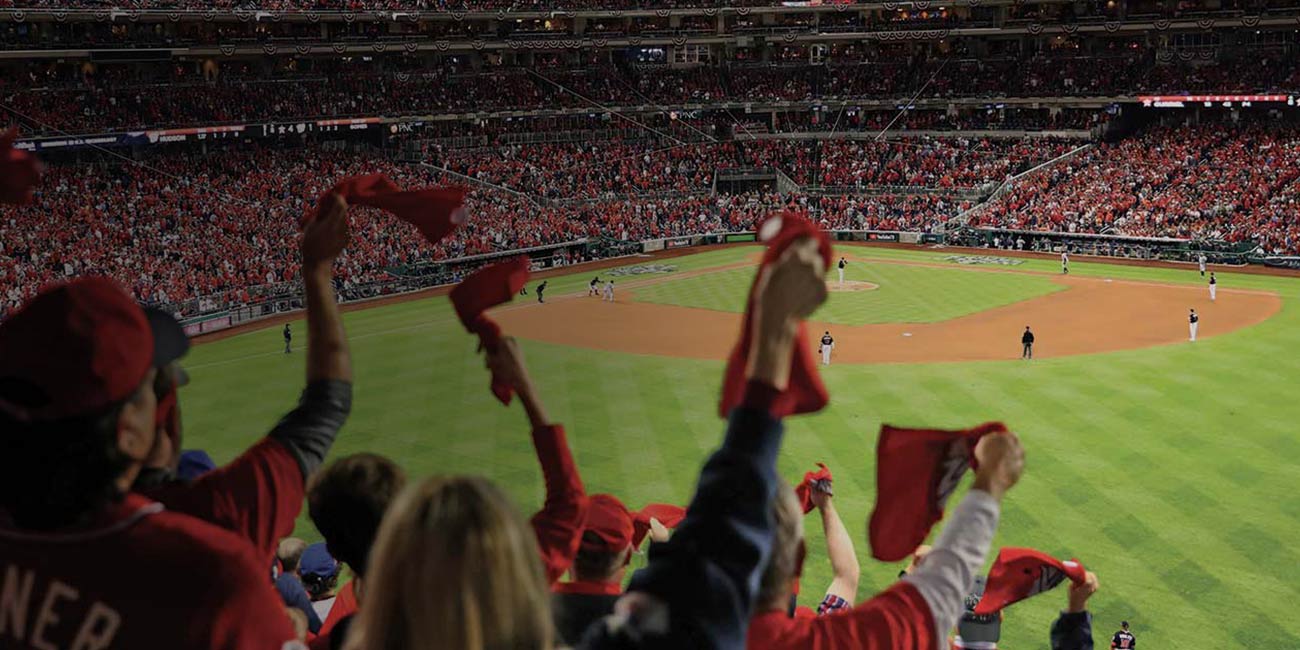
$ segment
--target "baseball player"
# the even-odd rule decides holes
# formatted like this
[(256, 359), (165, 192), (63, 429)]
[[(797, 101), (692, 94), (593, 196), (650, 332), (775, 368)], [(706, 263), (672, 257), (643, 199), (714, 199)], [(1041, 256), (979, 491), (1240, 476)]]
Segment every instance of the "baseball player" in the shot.
[(839, 284), (842, 286), (844, 282), (845, 269), (847, 265), (846, 259), (842, 257), (841, 258), (838, 263), (838, 270)]
[(1198, 256), (1198, 264), (1200, 275), (1204, 278), (1206, 271), (1206, 256), (1201, 252)]
[(1027, 325), (1022, 336), (1022, 359), (1032, 359), (1032, 348), (1035, 338), (1029, 326)]
[(1067, 251), (1063, 250), (1061, 254), (1062, 274), (1068, 274), (1069, 272), (1068, 266), (1069, 260), (1069, 256)]
[(292, 337), (290, 324), (286, 323), (283, 330), (283, 337), (285, 345), (284, 353), (287, 354), (291, 353), (291, 343)]
[(821, 338), (819, 348), (821, 353), (823, 365), (830, 365), (831, 353), (834, 347), (834, 341), (827, 330)]
[(544, 299), (543, 295), (547, 285), (547, 281), (543, 281), (542, 283), (537, 286), (536, 290), (537, 298), (539, 303), (544, 303)]
[(614, 302), (614, 281), (611, 279), (606, 282), (604, 289), (604, 294), (603, 301)]
[(1213, 303), (1216, 300), (1217, 288), (1217, 280), (1215, 276), (1214, 272), (1210, 272), (1209, 281), (1208, 285), (1210, 298)]
[(1129, 650), (1136, 648), (1136, 638), (1129, 630), (1129, 625), (1127, 621), (1121, 622), (1121, 630), (1114, 635), (1110, 646), (1112, 650)]
[(1194, 309), (1190, 309), (1189, 320), (1189, 325), (1190, 341), (1194, 342), (1196, 340), (1199, 318)]
[(589, 286), (589, 296), (595, 296), (599, 295), (599, 285), (600, 281), (598, 275), (590, 281)]

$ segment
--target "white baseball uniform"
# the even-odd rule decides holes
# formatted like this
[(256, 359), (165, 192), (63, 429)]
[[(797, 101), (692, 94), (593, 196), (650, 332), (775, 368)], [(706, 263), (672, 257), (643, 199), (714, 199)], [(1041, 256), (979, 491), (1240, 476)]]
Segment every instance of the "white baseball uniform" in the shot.
[(1203, 254), (1198, 256), (1198, 264), (1201, 275), (1204, 275), (1206, 270), (1206, 258)]
[(821, 337), (820, 350), (821, 352), (823, 365), (830, 365), (831, 353), (834, 347), (834, 342), (832, 337), (828, 334)]
[(1189, 332), (1190, 336), (1189, 340), (1194, 342), (1196, 340), (1199, 318), (1198, 314), (1192, 313), (1189, 316)]
[(1068, 266), (1069, 260), (1068, 253), (1063, 251), (1061, 255), (1062, 272), (1068, 274)]
[(838, 264), (838, 268), (839, 284), (843, 286), (846, 263), (842, 258)]
[(1217, 281), (1215, 277), (1211, 276), (1209, 283), (1209, 292), (1210, 298), (1212, 302), (1216, 300), (1217, 288)]
[(608, 281), (605, 285), (604, 289), (604, 293), (603, 300), (605, 301), (614, 302), (614, 285), (613, 281)]

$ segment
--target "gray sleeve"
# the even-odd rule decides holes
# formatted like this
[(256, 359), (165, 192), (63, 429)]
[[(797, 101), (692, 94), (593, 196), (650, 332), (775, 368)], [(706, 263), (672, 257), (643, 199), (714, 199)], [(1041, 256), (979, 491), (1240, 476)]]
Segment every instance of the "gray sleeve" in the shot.
[(971, 490), (956, 509), (929, 553), (905, 580), (915, 586), (929, 606), (935, 624), (938, 647), (942, 647), (949, 634), (964, 610), (964, 600), (972, 588), (976, 573), (986, 560), (998, 522), (1000, 511), (999, 502), (985, 491)]
[(350, 412), (352, 399), (352, 386), (350, 382), (337, 380), (318, 380), (309, 383), (303, 392), (296, 408), (284, 416), (267, 436), (285, 446), (296, 459), (305, 479), (319, 468)]

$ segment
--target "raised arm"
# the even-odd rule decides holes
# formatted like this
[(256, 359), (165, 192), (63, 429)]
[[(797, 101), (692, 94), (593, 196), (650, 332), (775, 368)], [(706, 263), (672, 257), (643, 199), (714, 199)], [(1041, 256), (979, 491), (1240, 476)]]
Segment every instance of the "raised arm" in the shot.
[(349, 241), (349, 231), (346, 200), (336, 195), (331, 195), (325, 199), (317, 217), (305, 226), (301, 242), (302, 272), (306, 296), (308, 339), (306, 378), (307, 385), (296, 408), (285, 416), (270, 434), (270, 438), (284, 445), (298, 462), (304, 478), (313, 473), (321, 464), (350, 411), (352, 374), (350, 352), (333, 286), (333, 263)]
[(301, 246), (303, 278), (306, 292), (308, 344), (307, 379), (309, 383), (322, 380), (352, 381), (350, 352), (333, 286), (333, 263), (349, 241), (349, 229), (346, 200), (336, 194), (331, 194), (326, 198), (318, 216), (304, 228)]
[(524, 408), (530, 423), (533, 442), (547, 488), (544, 507), (531, 518), (548, 582), (555, 582), (570, 568), (580, 546), (586, 510), (586, 495), (576, 464), (569, 448), (563, 427), (551, 422), (538, 395), (516, 340), (506, 336), (488, 355), (487, 363), (495, 375), (510, 383)]
[(1068, 595), (1068, 605), (1051, 627), (1050, 638), (1051, 650), (1093, 650), (1094, 646), (1091, 627), (1091, 616), (1086, 607), (1086, 601), (1099, 589), (1099, 581), (1094, 573), (1088, 572), (1084, 583), (1076, 585), (1071, 582)]
[(581, 648), (629, 647), (633, 642), (642, 646), (720, 649), (744, 649), (746, 631), (758, 589), (759, 576), (772, 551), (771, 505), (779, 485), (774, 465), (782, 436), (781, 422), (769, 413), (775, 397), (788, 385), (794, 341), (800, 321), (825, 300), (824, 268), (812, 239), (793, 244), (778, 262), (764, 273), (756, 288), (753, 347), (747, 364), (747, 384), (742, 404), (731, 412), (723, 445), (707, 460), (685, 518), (669, 541), (654, 546), (648, 566), (634, 575), (626, 596), (617, 603), (615, 615), (590, 630)]
[(814, 489), (811, 494), (813, 504), (819, 509), (825, 534), (828, 557), (832, 567), (833, 577), (826, 594), (843, 600), (848, 605), (855, 603), (860, 574), (860, 568), (851, 537), (836, 509), (831, 494)]
[(972, 488), (956, 509), (929, 553), (904, 580), (914, 586), (928, 605), (933, 620), (935, 639), (943, 640), (964, 611), (964, 598), (970, 593), (976, 573), (985, 561), (998, 523), (1001, 497), (1019, 480), (1024, 464), (1024, 454), (1017, 438), (1011, 432), (986, 435), (975, 448), (979, 467)]

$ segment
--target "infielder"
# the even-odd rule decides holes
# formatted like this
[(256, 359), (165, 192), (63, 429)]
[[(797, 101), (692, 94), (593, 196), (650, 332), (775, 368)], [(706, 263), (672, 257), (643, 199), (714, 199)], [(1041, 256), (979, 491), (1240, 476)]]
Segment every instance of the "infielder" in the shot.
[(1068, 274), (1069, 272), (1068, 266), (1069, 260), (1068, 251), (1063, 250), (1061, 254), (1062, 274)]
[(590, 281), (589, 286), (589, 296), (597, 296), (599, 293), (599, 285), (600, 281), (598, 275)]
[(544, 303), (544, 299), (543, 295), (545, 290), (547, 286), (547, 281), (544, 281), (536, 287), (536, 292), (538, 303)]
[(1196, 340), (1199, 318), (1194, 309), (1191, 309), (1189, 316), (1189, 325), (1190, 341), (1194, 342)]
[(1198, 263), (1200, 274), (1204, 278), (1206, 271), (1206, 256), (1202, 253), (1198, 255)]
[(614, 302), (614, 280), (609, 280), (605, 283), (603, 301)]
[(820, 349), (823, 365), (830, 365), (831, 357), (831, 353), (834, 347), (834, 341), (827, 330), (820, 340)]
[(844, 282), (845, 269), (847, 265), (846, 259), (842, 257), (838, 263), (838, 270), (839, 284), (842, 286)]
[(1216, 300), (1217, 288), (1217, 280), (1213, 272), (1211, 272), (1209, 278), (1209, 285), (1208, 283), (1210, 299), (1213, 303)]

